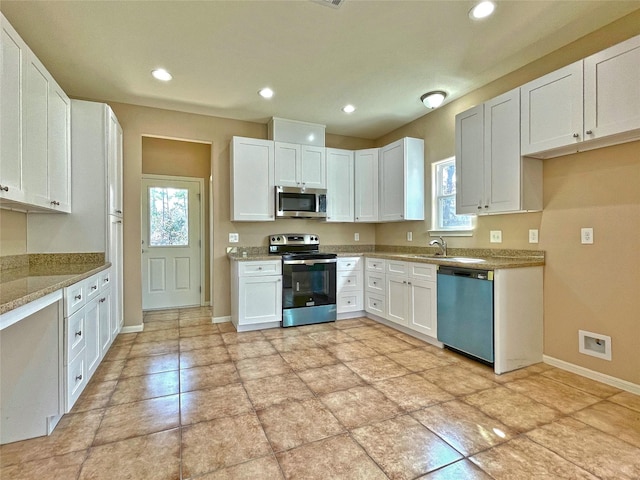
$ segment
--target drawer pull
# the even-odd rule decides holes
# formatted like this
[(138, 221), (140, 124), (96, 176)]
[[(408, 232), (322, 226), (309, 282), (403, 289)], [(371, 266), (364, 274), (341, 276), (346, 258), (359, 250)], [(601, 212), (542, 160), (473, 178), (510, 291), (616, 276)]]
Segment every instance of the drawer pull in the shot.
[(351, 283), (351, 280), (347, 280), (347, 283)]
[(100, 299), (99, 302), (102, 303), (106, 301), (106, 297), (104, 297)]
[(98, 287), (96, 285), (94, 285), (92, 286), (91, 287), (92, 292), (93, 290), (97, 290)]
[(374, 302), (373, 305), (375, 307), (377, 307), (377, 303)]
[(351, 301), (347, 301), (348, 304), (351, 304)]
[(82, 295), (80, 294), (78, 295), (77, 295), (73, 298), (76, 300), (80, 300), (82, 299)]
[(76, 332), (75, 331), (75, 336), (82, 336), (82, 332), (81, 330)]
[(55, 206), (59, 206), (61, 204), (57, 201), (51, 201), (50, 203)]
[(8, 192), (9, 191), (9, 187), (7, 186), (0, 186), (0, 191)]
[(80, 375), (76, 376), (75, 379), (77, 381), (81, 381), (83, 377), (81, 373)]
[(122, 214), (122, 210), (116, 210), (114, 211), (118, 214)]

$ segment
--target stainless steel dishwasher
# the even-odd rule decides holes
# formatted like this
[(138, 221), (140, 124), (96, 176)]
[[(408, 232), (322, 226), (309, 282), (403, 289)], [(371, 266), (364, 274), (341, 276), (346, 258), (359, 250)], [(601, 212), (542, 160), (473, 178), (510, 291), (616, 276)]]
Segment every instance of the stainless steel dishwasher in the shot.
[(471, 356), (490, 364), (494, 364), (494, 316), (493, 293), (493, 271), (443, 266), (439, 266), (437, 281), (437, 322), (438, 340), (450, 348)]

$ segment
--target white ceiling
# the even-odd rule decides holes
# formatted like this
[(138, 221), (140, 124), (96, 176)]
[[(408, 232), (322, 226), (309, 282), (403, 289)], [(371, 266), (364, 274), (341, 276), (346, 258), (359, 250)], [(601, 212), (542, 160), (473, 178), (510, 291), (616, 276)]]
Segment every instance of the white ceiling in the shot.
[[(640, 7), (640, 1), (499, 1), (495, 16), (478, 23), (467, 18), (474, 1), (345, 0), (338, 10), (310, 0), (208, 1), (63, 1), (1, 0), (0, 9), (70, 96), (135, 104), (265, 123), (271, 116), (326, 124), (327, 132), (375, 139), (427, 113), (418, 97), (429, 90), (447, 90), (450, 101), (528, 63)], [(165, 67), (175, 76), (171, 83), (161, 83), (149, 76), (151, 69)], [(277, 94), (268, 102), (257, 95), (258, 89), (269, 85)], [(348, 116), (340, 108), (350, 102), (358, 109)]]

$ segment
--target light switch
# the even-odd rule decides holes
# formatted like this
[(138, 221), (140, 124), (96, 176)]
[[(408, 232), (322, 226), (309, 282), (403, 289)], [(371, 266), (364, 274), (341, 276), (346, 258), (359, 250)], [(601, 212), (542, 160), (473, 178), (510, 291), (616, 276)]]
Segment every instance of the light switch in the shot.
[(408, 231), (406, 235), (407, 241), (412, 241), (412, 232)]
[(529, 243), (538, 243), (539, 239), (539, 233), (538, 229), (530, 229), (529, 232)]
[(359, 233), (354, 233), (354, 241), (359, 241)]
[(490, 242), (493, 243), (502, 243), (502, 231), (500, 230), (493, 230), (491, 231), (490, 232)]

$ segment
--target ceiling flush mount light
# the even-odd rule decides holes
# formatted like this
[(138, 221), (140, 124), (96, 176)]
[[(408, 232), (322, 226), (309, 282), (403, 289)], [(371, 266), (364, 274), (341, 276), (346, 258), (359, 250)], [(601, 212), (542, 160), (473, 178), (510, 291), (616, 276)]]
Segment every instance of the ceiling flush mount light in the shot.
[(151, 72), (152, 76), (158, 80), (165, 81), (170, 81), (172, 78), (172, 76), (167, 70), (163, 69), (156, 69)]
[(260, 90), (259, 90), (258, 94), (262, 97), (266, 99), (272, 98), (274, 94), (274, 91), (271, 89), (267, 87)]
[(490, 1), (482, 1), (473, 7), (469, 12), (469, 17), (474, 20), (478, 20), (483, 19), (491, 15), (494, 11), (496, 6), (494, 2)]
[(425, 106), (430, 109), (434, 109), (440, 106), (443, 102), (447, 95), (445, 91), (434, 91), (423, 94), (420, 99)]
[(344, 113), (348, 113), (348, 114), (352, 113), (357, 109), (352, 105), (350, 104), (343, 106), (342, 110)]

